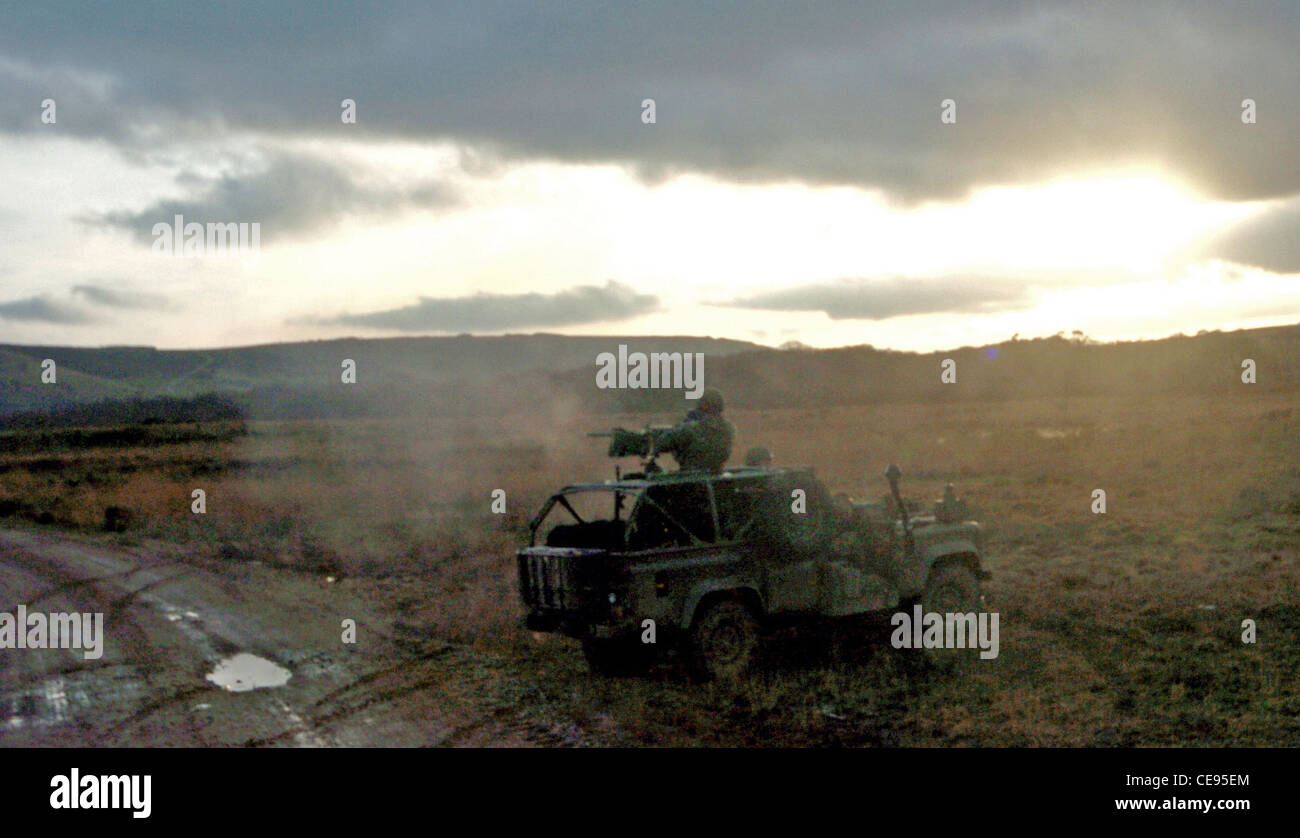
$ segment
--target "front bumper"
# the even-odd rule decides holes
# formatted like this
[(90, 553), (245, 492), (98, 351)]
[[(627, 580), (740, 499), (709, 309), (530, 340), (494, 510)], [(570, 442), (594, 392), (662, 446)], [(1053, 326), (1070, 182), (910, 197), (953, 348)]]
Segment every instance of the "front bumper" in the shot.
[(636, 623), (630, 619), (616, 617), (612, 619), (595, 621), (578, 614), (543, 611), (534, 611), (523, 617), (522, 624), (527, 630), (548, 633), (559, 633), (579, 639), (595, 638), (602, 639), (617, 637), (635, 631)]

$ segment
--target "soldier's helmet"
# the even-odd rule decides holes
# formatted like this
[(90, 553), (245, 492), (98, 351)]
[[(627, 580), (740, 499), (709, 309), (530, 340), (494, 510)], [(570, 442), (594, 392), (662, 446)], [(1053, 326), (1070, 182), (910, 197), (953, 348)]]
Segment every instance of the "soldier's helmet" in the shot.
[(760, 446), (756, 446), (747, 450), (744, 461), (745, 466), (760, 467), (765, 467), (771, 465), (772, 461), (772, 456), (770, 452), (766, 447)]
[(724, 406), (723, 396), (718, 389), (710, 387), (705, 389), (701, 395), (696, 409), (702, 414), (707, 415), (719, 415), (723, 412)]

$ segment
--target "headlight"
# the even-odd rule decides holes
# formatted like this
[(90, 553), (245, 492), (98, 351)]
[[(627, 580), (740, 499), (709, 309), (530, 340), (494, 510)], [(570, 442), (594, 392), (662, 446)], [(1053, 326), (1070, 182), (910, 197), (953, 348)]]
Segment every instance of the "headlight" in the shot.
[(617, 600), (615, 593), (611, 592), (608, 596), (608, 600), (611, 605), (615, 604)]

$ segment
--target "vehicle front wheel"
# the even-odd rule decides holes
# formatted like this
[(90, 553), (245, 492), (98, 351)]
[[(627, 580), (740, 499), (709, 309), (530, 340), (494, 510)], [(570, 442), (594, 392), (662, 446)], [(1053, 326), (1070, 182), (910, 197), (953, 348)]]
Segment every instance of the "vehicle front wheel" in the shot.
[(734, 680), (742, 677), (751, 671), (758, 659), (761, 643), (758, 621), (750, 610), (743, 604), (734, 600), (722, 600), (712, 604), (696, 620), (690, 636), (690, 655), (692, 672), (702, 680)]
[[(956, 614), (977, 613), (983, 610), (984, 602), (978, 577), (969, 567), (963, 564), (951, 564), (932, 572), (920, 597), (923, 613)], [(974, 637), (965, 637), (965, 648), (933, 648), (925, 650), (928, 661), (937, 668), (946, 671), (958, 668), (980, 653)]]

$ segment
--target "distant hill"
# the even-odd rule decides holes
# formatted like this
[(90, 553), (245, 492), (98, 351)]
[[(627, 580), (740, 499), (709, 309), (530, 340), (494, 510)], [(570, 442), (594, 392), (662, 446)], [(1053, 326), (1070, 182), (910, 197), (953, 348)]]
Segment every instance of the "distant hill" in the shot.
[[(1300, 392), (1300, 329), (1300, 325), (1104, 344), (1065, 335), (926, 353), (900, 352), (862, 346), (820, 350), (800, 346), (772, 349), (742, 342), (690, 337), (569, 337), (550, 335), (328, 341), (216, 350), (166, 351), (135, 347), (83, 348), (0, 346), (0, 426), (19, 427), (145, 416), (204, 418), (212, 403), (193, 400), (200, 394), (219, 394), (250, 419), (370, 416), (473, 415), (563, 408), (570, 413), (677, 412), (686, 407), (682, 390), (598, 389), (595, 385), (595, 357), (624, 343), (632, 351), (705, 352), (705, 382), (722, 389), (732, 407), (769, 408), (916, 402), (940, 405), (964, 401), (1102, 395), (1130, 398), (1175, 393), (1218, 397), (1241, 393), (1242, 360), (1250, 357), (1257, 367), (1253, 392)], [(49, 357), (58, 361), (58, 385), (39, 384), (40, 360)], [(339, 379), (344, 358), (357, 361), (357, 384), (344, 386)], [(948, 358), (956, 362), (956, 383), (941, 383), (941, 364)], [(186, 402), (146, 401), (166, 397)]]
[[(1256, 369), (1255, 391), (1294, 392), (1300, 397), (1300, 324), (1287, 326), (1103, 344), (1065, 335), (925, 353), (900, 352), (861, 346), (819, 350), (797, 347), (782, 350), (760, 349), (709, 360), (706, 382), (722, 389), (730, 406), (758, 408), (859, 405), (883, 402), (917, 402), (941, 404), (969, 400), (1004, 400), (1053, 396), (1113, 395), (1127, 398), (1174, 393), (1216, 396), (1241, 392), (1242, 360), (1253, 359)], [(681, 392), (594, 389), (591, 370), (576, 370), (557, 376), (556, 389), (569, 393), (588, 411), (637, 412), (679, 410), (683, 403)], [(956, 381), (948, 385), (940, 381), (941, 365), (946, 358), (955, 361)]]
[[(756, 345), (740, 341), (695, 337), (637, 337), (617, 338), (535, 334), (486, 337), (467, 336), (378, 339), (344, 339), (209, 350), (168, 350), (126, 346), (97, 348), (0, 344), (0, 415), (37, 410), (48, 411), (109, 399), (187, 397), (208, 393), (243, 395), (257, 401), (321, 392), (337, 393), (344, 358), (356, 361), (358, 388), (402, 392), (416, 396), (444, 386), (457, 391), (456, 383), (497, 382), (509, 377), (553, 373), (593, 364), (597, 354), (627, 343), (630, 351), (704, 352), (711, 358), (756, 349)], [(48, 357), (57, 362), (57, 384), (41, 384), (41, 362)]]

